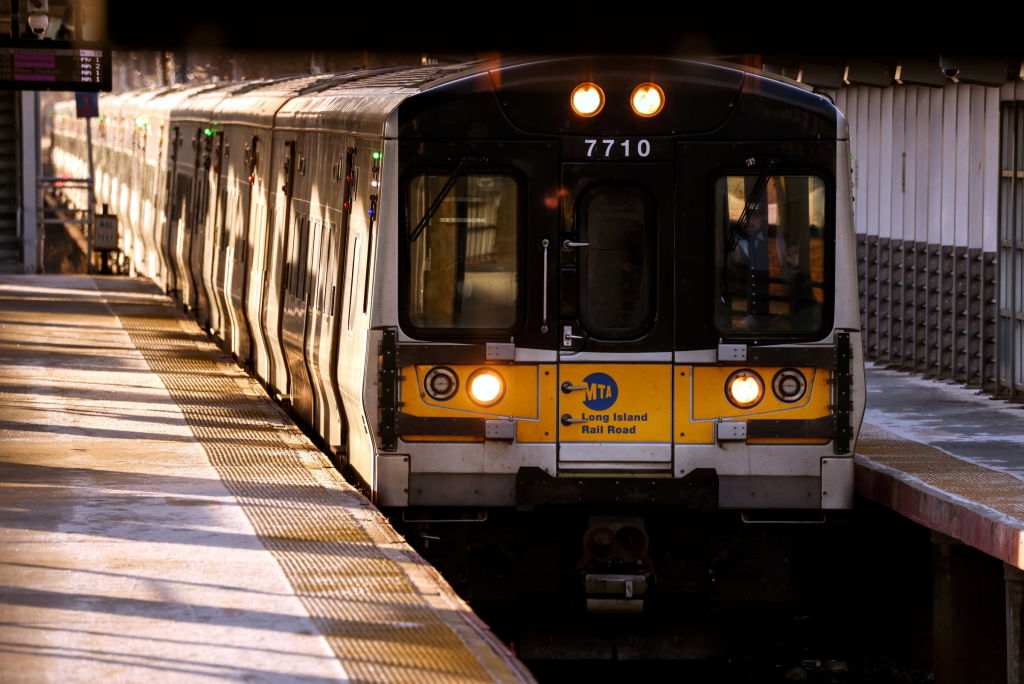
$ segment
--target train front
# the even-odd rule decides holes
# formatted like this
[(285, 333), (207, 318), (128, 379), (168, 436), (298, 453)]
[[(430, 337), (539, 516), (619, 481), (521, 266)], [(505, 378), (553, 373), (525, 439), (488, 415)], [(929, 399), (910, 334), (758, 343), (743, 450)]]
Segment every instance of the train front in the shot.
[[(378, 281), (391, 284), (393, 303), (378, 306), (379, 375), (369, 384), (379, 406), (374, 486), (382, 506), (403, 508), (412, 539), (441, 566), (459, 564), (465, 594), (485, 598), (550, 590), (593, 611), (652, 612), (659, 596), (729, 593), (726, 569), (753, 537), (773, 555), (786, 555), (771, 527), (749, 522), (816, 522), (853, 504), (853, 448), (864, 402), (845, 119), (827, 99), (800, 87), (729, 67), (662, 58), (563, 58), (492, 66), (436, 85), (404, 101), (388, 124), (385, 154), (398, 185), (393, 222), (382, 219)], [(495, 562), (491, 556), (508, 559), (516, 582), (487, 581), (473, 566)]]

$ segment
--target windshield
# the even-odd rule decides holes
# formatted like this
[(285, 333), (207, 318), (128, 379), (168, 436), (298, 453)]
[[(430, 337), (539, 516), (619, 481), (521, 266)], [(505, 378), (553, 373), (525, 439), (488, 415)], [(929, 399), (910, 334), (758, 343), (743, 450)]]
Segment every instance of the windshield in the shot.
[[(716, 247), (715, 322), (720, 331), (771, 331), (814, 332), (822, 326), (825, 295), (825, 252), (824, 231), (826, 211), (825, 182), (814, 176), (769, 176), (760, 198), (752, 197), (757, 181), (757, 176), (728, 176), (717, 179), (714, 190)], [(745, 221), (740, 220), (749, 201), (750, 205)]]
[[(409, 319), (416, 328), (510, 329), (517, 318), (519, 225), (518, 216), (518, 188), (515, 179), (503, 175), (479, 173), (467, 173), (459, 177), (419, 235), (405, 241), (409, 252), (409, 286), (408, 293)], [(442, 174), (420, 174), (411, 179), (408, 198), (410, 231), (444, 187), (450, 176)]]

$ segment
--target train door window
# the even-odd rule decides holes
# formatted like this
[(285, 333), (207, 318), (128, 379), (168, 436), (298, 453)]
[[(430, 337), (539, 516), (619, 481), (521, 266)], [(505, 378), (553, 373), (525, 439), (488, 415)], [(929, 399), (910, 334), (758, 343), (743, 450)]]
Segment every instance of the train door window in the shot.
[(353, 315), (356, 298), (356, 291), (357, 277), (356, 268), (360, 245), (360, 236), (356, 234), (353, 244), (347, 280), (349, 289), (347, 324), (347, 329), (351, 331), (353, 322)]
[(318, 219), (310, 222), (310, 245), (307, 268), (308, 272), (309, 308), (318, 311), (322, 308), (321, 299), (321, 273), (323, 240), (322, 225)]
[(599, 186), (585, 195), (580, 203), (578, 221), (581, 239), (586, 245), (580, 249), (580, 320), (585, 329), (596, 337), (607, 339), (628, 339), (636, 337), (652, 324), (654, 313), (654, 280), (655, 276), (653, 222), (650, 199), (647, 193), (638, 188), (616, 184)]
[(301, 238), (300, 234), (302, 222), (302, 216), (298, 214), (294, 214), (292, 229), (289, 234), (288, 248), (286, 262), (287, 273), (286, 280), (286, 287), (288, 292), (294, 297), (298, 297), (299, 267), (298, 255)]
[(318, 287), (317, 288), (317, 310), (323, 313), (326, 309), (327, 303), (326, 301), (330, 274), (329, 259), (330, 248), (333, 238), (333, 231), (328, 223), (321, 224), (318, 231), (320, 235), (319, 262), (316, 270)]
[(300, 219), (300, 229), (297, 260), (299, 267), (299, 272), (296, 286), (297, 290), (296, 297), (304, 301), (307, 293), (307, 264), (309, 240), (309, 218), (305, 216)]
[(761, 183), (756, 176), (737, 175), (718, 178), (713, 190), (716, 252), (716, 267), (714, 308), (716, 327), (723, 332), (778, 332), (815, 333), (823, 327), (826, 292), (832, 288), (825, 281), (826, 249), (825, 245), (826, 185), (821, 178), (801, 175), (771, 176)]
[(341, 261), (338, 257), (338, 228), (336, 222), (331, 222), (326, 258), (328, 264), (329, 272), (328, 282), (330, 289), (330, 296), (328, 302), (328, 315), (332, 317), (335, 315), (336, 298), (339, 269), (341, 265)]
[(414, 232), (431, 205), (442, 192), (449, 178), (449, 174), (421, 174), (412, 178), (408, 188), (407, 261), (408, 265), (406, 297), (408, 318), (414, 327), (424, 329), (470, 329), (509, 330), (515, 325), (518, 313), (519, 271), (519, 236), (518, 185), (515, 179), (504, 174), (467, 173), (457, 180), (418, 233)]
[(220, 203), (219, 216), (221, 224), (219, 228), (220, 238), (220, 251), (223, 252), (227, 249), (229, 240), (229, 223), (227, 214), (228, 198), (228, 190), (226, 185), (221, 187), (220, 196)]

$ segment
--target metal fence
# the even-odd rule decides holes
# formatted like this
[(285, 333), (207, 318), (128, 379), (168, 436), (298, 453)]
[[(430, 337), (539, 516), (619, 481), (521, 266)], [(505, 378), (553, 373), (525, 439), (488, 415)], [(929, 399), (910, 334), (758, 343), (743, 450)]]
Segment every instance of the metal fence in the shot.
[(1024, 399), (1024, 290), (1024, 162), (1024, 83), (1009, 83), (1000, 88), (952, 83), (940, 88), (898, 85), (882, 88), (855, 85), (831, 93), (850, 123), (862, 314), (866, 355), (870, 359), (933, 377), (949, 379), (1015, 400)]
[(38, 252), (37, 271), (42, 274), (45, 270), (46, 238), (46, 227), (53, 225), (80, 225), (87, 245), (87, 265), (92, 263), (92, 249), (93, 229), (95, 218), (92, 199), (94, 194), (90, 178), (82, 179), (51, 177), (39, 177), (37, 183), (37, 214)]
[(999, 211), (998, 254), (999, 272), (997, 357), (999, 361), (997, 394), (1016, 399), (1024, 398), (1024, 101), (1002, 102), (999, 177)]

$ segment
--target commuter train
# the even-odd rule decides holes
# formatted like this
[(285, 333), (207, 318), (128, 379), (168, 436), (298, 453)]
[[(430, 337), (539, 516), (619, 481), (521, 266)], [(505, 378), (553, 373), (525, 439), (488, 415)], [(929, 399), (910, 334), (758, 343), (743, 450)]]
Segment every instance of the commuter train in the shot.
[[(122, 248), (134, 269), (163, 287), (308, 427), (416, 543), (474, 597), (549, 589), (593, 610), (649, 611), (655, 596), (707, 590), (748, 540), (782, 527), (752, 523), (819, 519), (853, 505), (853, 447), (865, 407), (847, 123), (829, 99), (797, 83), (734, 65), (680, 59), (600, 56), (501, 60), (285, 77), (241, 83), (174, 86), (103, 96), (94, 133), (97, 199), (120, 216)], [(68, 109), (57, 109), (52, 158), (59, 174), (86, 176), (85, 125)], [(515, 581), (472, 569), (487, 555), (513, 558)]]

